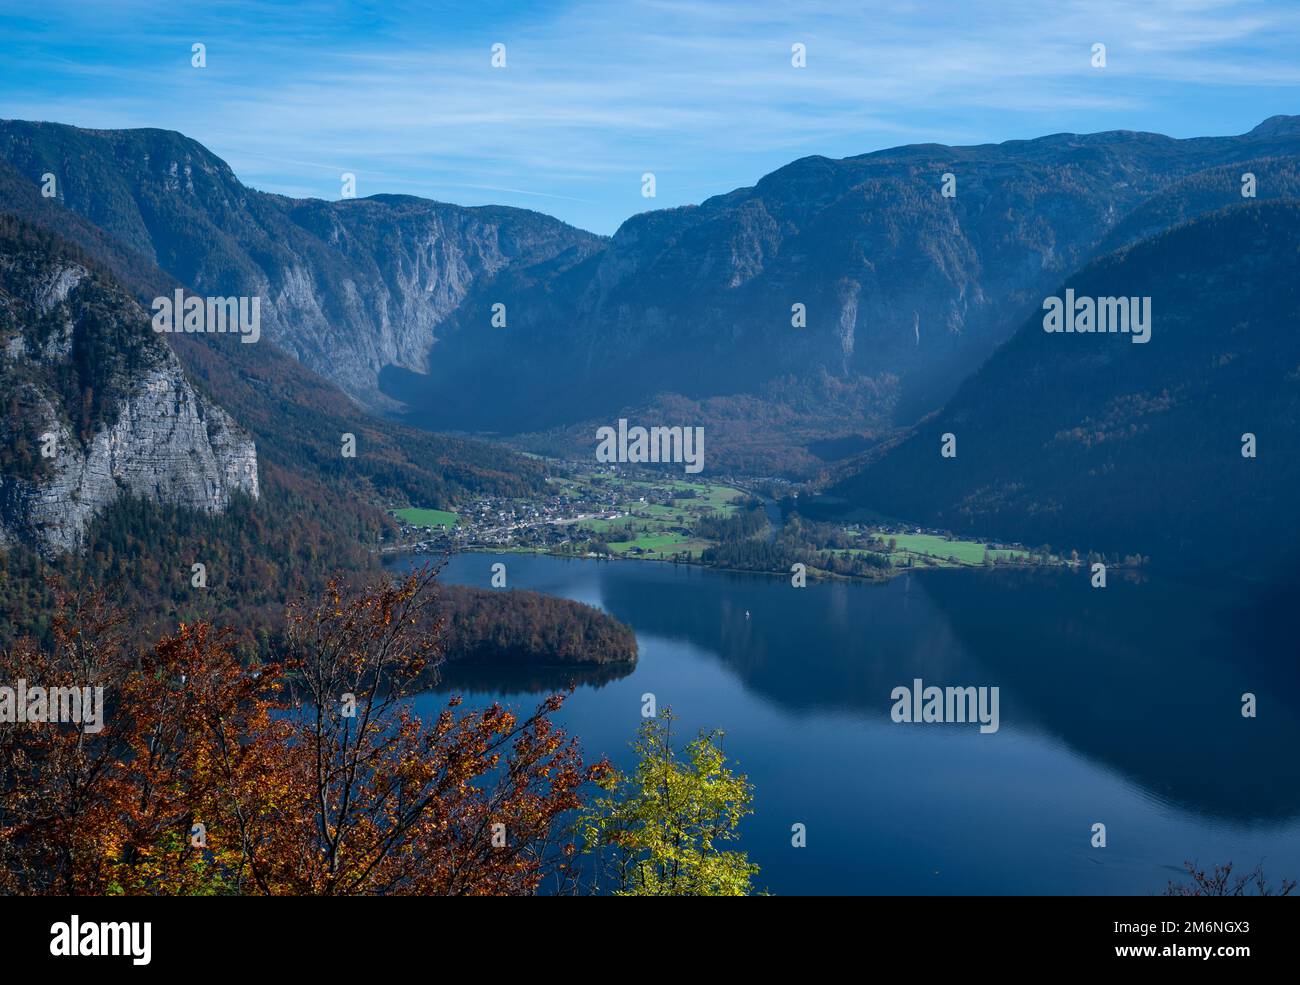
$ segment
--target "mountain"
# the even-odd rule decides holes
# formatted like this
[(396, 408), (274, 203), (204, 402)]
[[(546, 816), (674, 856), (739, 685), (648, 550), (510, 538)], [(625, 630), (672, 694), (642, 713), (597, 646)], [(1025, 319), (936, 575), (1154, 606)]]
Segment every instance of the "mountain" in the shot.
[[(168, 334), (163, 336), (176, 352), (194, 384), (224, 406), (254, 435), (265, 470), (282, 474), (293, 487), (329, 485), (367, 515), (367, 525), (375, 530), (383, 522), (374, 502), (451, 507), (473, 494), (524, 495), (540, 490), (544, 470), (534, 461), (486, 444), (441, 436), (373, 417), (335, 385), (303, 365), (264, 336), (256, 345), (229, 344), (228, 337), (203, 334)], [(0, 159), (0, 212), (16, 216), (76, 245), (144, 303), (190, 286), (147, 256), (54, 198), (41, 197), (39, 175), (31, 177)], [(346, 432), (358, 436), (358, 456), (347, 461), (340, 457), (340, 438)], [(115, 228), (111, 212), (99, 217)]]
[(1179, 180), (1147, 200), (1111, 229), (1099, 248), (1100, 256), (1167, 230), (1199, 216), (1242, 202), (1243, 176), (1252, 176), (1255, 181), (1255, 197), (1258, 201), (1300, 199), (1300, 157), (1276, 156), (1238, 162), (1232, 165), (1209, 168)]
[[(378, 576), (377, 557), (365, 549), (384, 525), (376, 498), (420, 489), (433, 499), (483, 490), (528, 492), (541, 470), (521, 458), (519, 473), (487, 471), (493, 460), (509, 465), (516, 457), (480, 443), (443, 438), (368, 419), (328, 382), (286, 401), (282, 370), (300, 383), (311, 372), (269, 346), (249, 347), (228, 336), (209, 345), (189, 339), (187, 366), (150, 326), (150, 314), (98, 261), (48, 231), (9, 214), (0, 216), (0, 538), (0, 647), (11, 646), (19, 635), (48, 635), (57, 588), (80, 593), (98, 586), (132, 613), (131, 630), (144, 642), (182, 622), (208, 618), (247, 632), (242, 638), (264, 654), (280, 628), (284, 602), (320, 591), (328, 579)], [(632, 630), (596, 609), (527, 592), (497, 592), (452, 586), (439, 593), (438, 614), (448, 622), (442, 653), (449, 662), (504, 661), (531, 674), (569, 666), (608, 680), (626, 673), (637, 657)], [(318, 461), (304, 456), (300, 432), (319, 431), (322, 425), (355, 427), (364, 464), (352, 472), (333, 448)], [(270, 436), (267, 468), (259, 468), (259, 451), (247, 432), (208, 396), (206, 383), (240, 398), (239, 410)], [(114, 244), (69, 221), (73, 229), (134, 276), (162, 283), (162, 273), (115, 253)], [(395, 438), (431, 455), (418, 466), (401, 457)], [(269, 365), (228, 356), (256, 347)], [(195, 562), (203, 565), (205, 585), (193, 582)]]
[[(1037, 305), (1044, 292), (1114, 243), (1112, 234), (1149, 235), (1185, 218), (1173, 207), (1204, 173), (1206, 182), (1225, 180), (1214, 207), (1241, 193), (1242, 164), (1258, 169), (1259, 196), (1291, 193), (1300, 138), (1294, 118), (1282, 118), (1240, 136), (1183, 140), (1142, 133), (1065, 134), (977, 147), (909, 146), (842, 160), (811, 157), (794, 162), (749, 187), (685, 208), (643, 213), (626, 221), (601, 250), (561, 271), (509, 267), (476, 287), (442, 325), (425, 375), (390, 369), (381, 381), (426, 426), (532, 431), (583, 423), (569, 438), (594, 442), (590, 423), (606, 423), (629, 407), (654, 421), (706, 424), (721, 437), (709, 443), (713, 466), (744, 458), (759, 432), (777, 449), (763, 461), (777, 467), (825, 444), (830, 458), (856, 435), (876, 439), (939, 405)], [(485, 313), (495, 301), (507, 304), (509, 328), (488, 332)], [(806, 305), (807, 328), (791, 327), (795, 303)], [(943, 197), (943, 175), (953, 175), (956, 197)]]
[(598, 248), (602, 239), (537, 213), (502, 207), (464, 208), (406, 196), (381, 196), (332, 202), (290, 199), (245, 188), (225, 163), (195, 141), (174, 132), (149, 129), (116, 131), (88, 130), (56, 124), (0, 120), (0, 156), (35, 185), (47, 173), (55, 176), (56, 199), (113, 239), (203, 296), (261, 296), (266, 335), (277, 345), (372, 407), (391, 405), (376, 388), (377, 375), (386, 365), (422, 370), (434, 339), (434, 329), (463, 299), (476, 282), (509, 265), (527, 266), (583, 256)]
[[(840, 160), (805, 157), (743, 188), (693, 206), (637, 214), (604, 240), (532, 212), (497, 208), (468, 209), (397, 195), (331, 202), (289, 199), (246, 189), (220, 159), (182, 135), (157, 130), (93, 131), (53, 124), (0, 122), (0, 157), (30, 196), (45, 173), (56, 175), (58, 202), (140, 263), (161, 268), (201, 294), (263, 296), (268, 339), (372, 409), (395, 414), (424, 429), (503, 434), (531, 449), (584, 457), (592, 452), (595, 426), (625, 415), (652, 423), (703, 425), (709, 433), (707, 468), (764, 474), (815, 475), (830, 463), (887, 441), (947, 399), (1061, 280), (1095, 258), (1240, 198), (1244, 171), (1255, 173), (1259, 199), (1292, 197), (1300, 158), (1300, 117), (1274, 117), (1242, 136), (1182, 139), (1124, 131), (960, 147), (913, 145)], [(806, 327), (792, 327), (793, 306), (804, 305)]]
[(148, 315), (133, 298), (76, 253), (25, 223), (0, 215), (0, 390), (6, 405), (0, 420), (0, 548), (20, 544), (51, 554), (83, 547), (89, 525), (122, 495), (218, 514), (237, 496), (258, 497), (258, 466), (255, 444), (222, 407), (194, 390), (174, 353), (148, 329)]
[[(370, 578), (379, 572), (373, 545), (394, 528), (384, 508), (412, 504), (451, 509), (477, 495), (529, 496), (541, 490), (546, 472), (540, 462), (489, 444), (438, 435), (372, 416), (339, 388), (263, 338), (247, 345), (230, 335), (155, 334), (140, 304), (188, 287), (157, 264), (56, 199), (41, 197), (40, 182), (0, 159), (0, 222), (20, 227), (46, 251), (88, 271), (121, 310), (107, 332), (97, 294), (69, 290), (60, 313), (107, 336), (97, 348), (76, 348), (62, 366), (16, 336), (54, 332), (29, 301), (12, 307), (11, 361), (0, 425), (6, 451), (0, 454), (5, 532), (0, 548), (0, 609), (5, 615), (1, 644), (13, 630), (46, 632), (53, 601), (52, 575), (66, 586), (112, 585), (116, 600), (136, 609), (140, 634), (203, 617), (255, 631), (263, 650), (287, 599), (317, 593), (329, 577)], [(236, 433), (256, 447), (257, 497), (230, 495), (223, 510), (185, 492), (185, 478), (209, 488), (216, 480), (196, 467), (207, 459), (200, 443), (193, 444), (185, 473), (154, 463), (137, 475), (123, 465), (117, 438), (160, 403), (119, 402), (126, 412), (110, 436), (108, 465), (96, 451), (76, 468), (94, 482), (51, 486), (52, 466), (39, 458), (29, 409), (18, 402), (29, 377), (38, 383), (50, 376), (59, 388), (43, 397), (74, 432), (79, 448), (98, 448), (82, 430), (83, 399), (94, 414), (111, 394), (163, 394), (178, 407), (195, 407), (214, 426), (211, 444), (219, 462), (223, 446), (214, 422), (223, 409)], [(158, 391), (150, 360), (161, 360), (174, 387)], [(205, 563), (209, 586), (197, 592), (191, 584), (192, 564)], [(347, 433), (356, 437), (356, 458), (343, 458), (340, 439)], [(142, 480), (162, 472), (152, 488)]]
[[(1237, 202), (1099, 259), (1054, 287), (1054, 296), (1151, 298), (1150, 341), (1134, 345), (1129, 334), (1049, 334), (1041, 311), (1029, 318), (948, 403), (905, 438), (830, 491), (830, 506), (868, 510), (953, 531), (1116, 556), (1142, 555), (1161, 567), (1262, 575), (1292, 562), (1300, 542), (1293, 514), (1300, 490), (1300, 281), (1300, 202), (1245, 202)], [(942, 435), (955, 435), (957, 457), (940, 457)], [(1243, 456), (1246, 434), (1254, 435), (1256, 457)]]

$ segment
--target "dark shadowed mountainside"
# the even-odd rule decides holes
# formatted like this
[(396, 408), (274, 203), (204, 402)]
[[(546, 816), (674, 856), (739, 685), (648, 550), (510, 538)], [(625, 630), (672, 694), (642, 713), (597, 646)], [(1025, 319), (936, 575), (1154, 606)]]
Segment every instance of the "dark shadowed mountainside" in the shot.
[[(1300, 541), (1293, 515), (1300, 483), (1300, 202), (1262, 202), (1231, 205), (1103, 258), (1059, 284), (1081, 297), (1149, 296), (1152, 310), (1151, 341), (1139, 345), (1123, 334), (1053, 334), (1044, 331), (1042, 312), (1030, 317), (949, 403), (898, 444), (830, 491), (841, 509), (857, 507), (957, 531), (1120, 556), (1148, 555), (1157, 566), (1270, 574), (1294, 557)], [(957, 457), (941, 458), (941, 435), (955, 435)], [(1254, 435), (1258, 457), (1243, 457), (1243, 436)]]

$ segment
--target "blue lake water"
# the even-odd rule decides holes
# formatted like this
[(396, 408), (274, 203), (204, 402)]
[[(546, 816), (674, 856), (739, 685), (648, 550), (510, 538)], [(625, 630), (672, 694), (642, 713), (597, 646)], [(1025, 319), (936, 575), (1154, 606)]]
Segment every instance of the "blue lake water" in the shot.
[[(761, 868), (756, 884), (775, 893), (960, 894), (1158, 894), (1189, 859), (1206, 867), (1231, 860), (1241, 872), (1261, 862), (1271, 880), (1300, 877), (1300, 675), (1288, 604), (1216, 588), (1112, 577), (1106, 590), (1091, 589), (1085, 575), (933, 571), (904, 576), (882, 585), (827, 581), (793, 589), (788, 580), (648, 562), (567, 560), (545, 556), (467, 554), (454, 557), (442, 575), (446, 581), (488, 587), (493, 562), (505, 561), (510, 584), (596, 605), (635, 628), (641, 655), (635, 670), (616, 679), (581, 683), (558, 717), (592, 759), (604, 754), (625, 768), (646, 692), (677, 713), (682, 737), (708, 726), (725, 730), (724, 750), (755, 786), (755, 814), (744, 821), (742, 846)], [(999, 686), (1000, 729), (987, 735), (971, 724), (894, 723), (890, 691), (916, 678), (937, 686)], [(451, 667), (437, 692), (455, 691), (473, 705), (497, 700), (525, 710), (574, 673)], [(791, 847), (791, 825), (806, 825), (807, 848)], [(1107, 847), (1091, 847), (1092, 825), (1106, 824)], [(1244, 692), (1256, 695), (1258, 717), (1241, 716)], [(422, 695), (423, 712), (445, 701), (445, 693)], [(393, 568), (424, 560), (393, 559)]]

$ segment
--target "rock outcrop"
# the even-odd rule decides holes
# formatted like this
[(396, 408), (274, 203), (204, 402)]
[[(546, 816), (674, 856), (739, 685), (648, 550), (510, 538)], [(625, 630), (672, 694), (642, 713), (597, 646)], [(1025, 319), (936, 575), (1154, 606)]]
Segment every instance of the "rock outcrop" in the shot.
[(152, 333), (147, 313), (126, 293), (52, 241), (9, 219), (0, 225), (0, 396), (6, 402), (0, 414), (0, 546), (24, 543), (49, 554), (79, 549), (92, 520), (122, 494), (207, 512), (223, 511), (236, 493), (258, 497), (258, 463), (253, 441), (222, 409), (191, 386), (173, 352)]

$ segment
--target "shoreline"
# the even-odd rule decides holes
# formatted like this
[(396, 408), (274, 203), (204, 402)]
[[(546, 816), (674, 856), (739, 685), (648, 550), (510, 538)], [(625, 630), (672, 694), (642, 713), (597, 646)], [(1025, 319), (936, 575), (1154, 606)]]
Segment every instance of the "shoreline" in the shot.
[[(627, 562), (646, 562), (693, 567), (711, 571), (764, 576), (774, 578), (789, 578), (792, 572), (739, 568), (705, 564), (699, 561), (657, 557), (616, 555), (570, 554), (524, 547), (500, 547), (472, 546), (441, 553), (414, 551), (408, 546), (395, 546), (379, 548), (379, 555), (425, 556), (449, 559), (460, 554), (527, 554), (552, 557), (563, 560)], [(892, 566), (877, 577), (841, 574), (809, 566), (806, 573), (811, 581), (839, 581), (870, 584), (885, 584), (902, 575), (927, 571), (1005, 571), (1068, 570), (1080, 567), (1085, 563), (1081, 561), (1074, 564), (1063, 562), (1045, 565), (1037, 564), (1002, 563), (991, 566), (964, 564), (925, 564), (906, 566)], [(1120, 564), (1107, 565), (1107, 570), (1139, 570)]]

